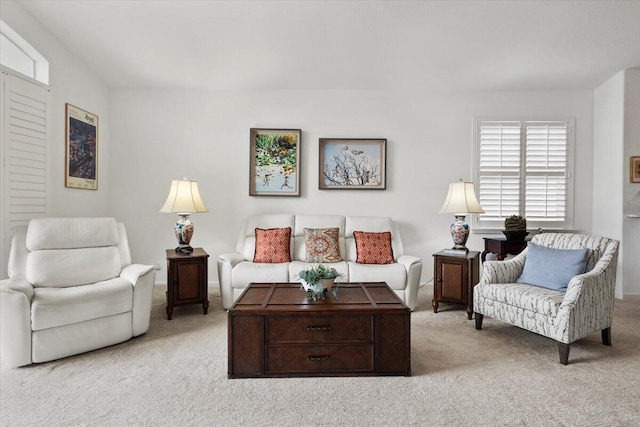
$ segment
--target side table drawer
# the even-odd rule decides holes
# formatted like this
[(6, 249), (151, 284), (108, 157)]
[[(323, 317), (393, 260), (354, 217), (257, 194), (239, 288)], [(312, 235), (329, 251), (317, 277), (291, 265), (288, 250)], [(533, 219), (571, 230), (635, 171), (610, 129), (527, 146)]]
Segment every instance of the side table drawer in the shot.
[(346, 315), (342, 316), (275, 316), (266, 318), (266, 344), (283, 343), (319, 343), (356, 342), (373, 342), (373, 320), (371, 315)]
[(364, 344), (362, 345), (302, 345), (268, 346), (266, 350), (265, 373), (270, 374), (334, 372), (374, 372), (374, 357), (373, 344)]

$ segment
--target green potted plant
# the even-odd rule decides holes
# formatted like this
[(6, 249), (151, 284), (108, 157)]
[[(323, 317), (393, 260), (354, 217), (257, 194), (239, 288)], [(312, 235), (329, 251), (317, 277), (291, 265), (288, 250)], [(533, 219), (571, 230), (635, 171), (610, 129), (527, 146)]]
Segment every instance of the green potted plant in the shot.
[[(302, 284), (303, 289), (308, 292), (310, 298), (316, 300), (320, 297), (324, 299), (327, 291), (332, 289), (334, 286), (335, 279), (340, 277), (342, 275), (334, 268), (321, 264), (316, 267), (301, 271), (299, 274)], [(335, 297), (337, 297), (337, 286), (333, 292)]]

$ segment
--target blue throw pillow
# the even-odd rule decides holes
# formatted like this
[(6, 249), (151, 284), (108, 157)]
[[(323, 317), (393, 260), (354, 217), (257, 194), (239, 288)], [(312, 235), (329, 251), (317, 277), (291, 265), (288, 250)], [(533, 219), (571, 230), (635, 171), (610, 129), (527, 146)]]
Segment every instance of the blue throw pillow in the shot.
[(565, 291), (571, 278), (585, 272), (586, 264), (589, 254), (589, 248), (575, 250), (557, 249), (539, 245), (530, 242), (528, 246), (526, 259), (522, 274), (516, 281), (517, 282), (560, 291)]

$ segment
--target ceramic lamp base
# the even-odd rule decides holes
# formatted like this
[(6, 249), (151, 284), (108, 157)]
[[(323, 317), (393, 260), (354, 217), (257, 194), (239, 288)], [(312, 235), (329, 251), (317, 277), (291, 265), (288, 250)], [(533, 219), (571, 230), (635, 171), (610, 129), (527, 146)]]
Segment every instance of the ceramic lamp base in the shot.
[(179, 213), (180, 218), (175, 225), (174, 232), (175, 236), (178, 241), (178, 247), (176, 247), (175, 251), (185, 254), (189, 254), (193, 252), (193, 248), (190, 246), (190, 242), (193, 235), (194, 229), (194, 225), (189, 219), (189, 214)]
[(453, 250), (459, 250), (468, 251), (466, 244), (469, 234), (469, 227), (465, 220), (465, 215), (455, 215), (455, 221), (451, 225), (450, 229), (452, 238), (454, 243)]

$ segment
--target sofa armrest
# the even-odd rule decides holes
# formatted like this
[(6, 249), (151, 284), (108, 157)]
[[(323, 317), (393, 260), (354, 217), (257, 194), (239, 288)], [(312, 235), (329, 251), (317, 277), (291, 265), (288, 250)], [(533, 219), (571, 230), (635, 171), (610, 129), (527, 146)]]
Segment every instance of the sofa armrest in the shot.
[(133, 289), (132, 331), (134, 337), (143, 334), (148, 330), (151, 312), (153, 293), (153, 289), (157, 267), (149, 265), (131, 264), (122, 270), (120, 277), (125, 279), (132, 283)]
[(23, 279), (8, 279), (0, 281), (0, 356), (5, 364), (10, 367), (17, 367), (31, 364), (31, 315), (30, 308), (34, 293), (32, 285)]
[(420, 283), (419, 284), (423, 266), (422, 259), (414, 256), (403, 255), (398, 258), (397, 262), (405, 267), (407, 271), (407, 279), (405, 291), (405, 301), (408, 307), (413, 311), (415, 308), (417, 300), (417, 295)]
[(222, 254), (218, 256), (219, 263), (220, 262), (230, 264), (231, 269), (232, 268), (237, 264), (245, 260), (243, 255), (239, 253), (225, 253), (227, 254)]
[(422, 259), (418, 257), (407, 255), (403, 255), (398, 258), (397, 262), (405, 267), (408, 272), (411, 268), (411, 266), (418, 263), (422, 264)]
[(237, 264), (245, 260), (243, 254), (237, 253), (230, 253), (222, 254), (218, 256), (217, 264), (218, 278), (222, 303), (224, 309), (228, 309), (233, 305), (234, 299), (234, 295), (232, 283), (232, 270)]

